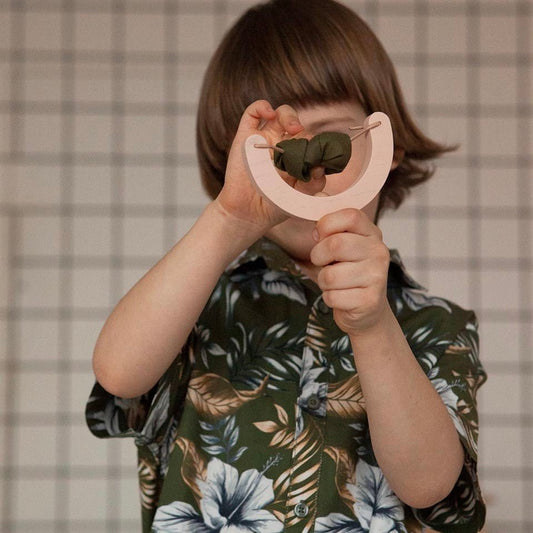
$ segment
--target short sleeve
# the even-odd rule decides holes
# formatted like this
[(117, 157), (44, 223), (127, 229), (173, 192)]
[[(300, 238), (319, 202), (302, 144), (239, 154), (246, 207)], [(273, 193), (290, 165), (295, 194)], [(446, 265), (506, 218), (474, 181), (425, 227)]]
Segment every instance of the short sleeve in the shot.
[(159, 381), (147, 394), (131, 399), (126, 399), (115, 396), (109, 393), (96, 381), (90, 395), (85, 412), (87, 425), (92, 433), (99, 438), (130, 437), (135, 439), (137, 445), (146, 445), (157, 440), (165, 431), (170, 422), (179, 418), (186, 395), (188, 381), (190, 377), (189, 347), (190, 339)]
[(425, 526), (446, 533), (475, 533), (481, 530), (485, 519), (485, 507), (478, 482), (477, 469), (478, 418), (476, 399), (477, 390), (486, 380), (486, 374), (480, 362), (478, 354), (479, 350), (477, 321), (472, 313), (466, 324), (451, 343), (447, 345), (433, 367), (428, 372), (428, 376), (448, 410), (456, 428), (465, 451), (465, 462), (458, 480), (450, 494), (443, 500), (430, 508), (414, 510), (415, 517)]

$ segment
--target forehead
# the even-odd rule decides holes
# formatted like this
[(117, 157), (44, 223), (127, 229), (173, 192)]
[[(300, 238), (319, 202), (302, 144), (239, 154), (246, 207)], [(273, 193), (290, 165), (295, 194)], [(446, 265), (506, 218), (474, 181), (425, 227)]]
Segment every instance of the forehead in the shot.
[(296, 108), (300, 121), (305, 128), (314, 129), (322, 127), (349, 124), (347, 125), (361, 124), (367, 116), (361, 105), (354, 102), (339, 102), (341, 103), (323, 104), (301, 107)]

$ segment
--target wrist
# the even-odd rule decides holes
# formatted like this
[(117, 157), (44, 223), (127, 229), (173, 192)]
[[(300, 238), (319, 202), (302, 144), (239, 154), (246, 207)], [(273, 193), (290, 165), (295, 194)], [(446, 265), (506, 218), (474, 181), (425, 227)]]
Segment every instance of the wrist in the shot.
[(414, 358), (413, 354), (402, 329), (390, 307), (388, 311), (374, 327), (354, 334), (349, 334), (355, 364), (361, 376), (367, 374), (375, 376), (382, 373), (384, 368), (393, 369), (398, 372), (403, 369), (411, 368)]
[(215, 199), (207, 206), (202, 215), (213, 237), (217, 244), (223, 246), (227, 251), (231, 260), (254, 243), (264, 235), (268, 228), (264, 227), (260, 224), (239, 218), (226, 210), (222, 204)]
[(372, 347), (376, 347), (377, 344), (385, 344), (398, 337), (398, 333), (403, 337), (403, 333), (394, 314), (387, 301), (378, 317), (373, 321), (371, 325), (363, 329), (349, 332), (349, 336), (352, 346), (360, 348), (356, 351), (360, 353), (368, 352), (367, 347), (373, 352)]

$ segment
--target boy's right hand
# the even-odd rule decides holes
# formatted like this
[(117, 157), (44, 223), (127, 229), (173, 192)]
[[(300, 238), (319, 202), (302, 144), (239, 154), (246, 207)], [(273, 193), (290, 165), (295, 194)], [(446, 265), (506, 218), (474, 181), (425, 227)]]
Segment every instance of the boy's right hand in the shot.
[[(231, 147), (228, 159), (224, 186), (214, 203), (222, 210), (224, 215), (232, 217), (240, 224), (244, 225), (243, 229), (258, 232), (262, 235), (269, 229), (285, 220), (288, 216), (276, 206), (261, 195), (251, 181), (244, 158), (243, 147), (246, 139), (253, 134), (259, 134), (266, 138), (268, 143), (273, 146), (281, 140), (284, 134), (291, 137), (302, 132), (303, 127), (298, 118), (297, 112), (288, 105), (283, 105), (274, 110), (266, 100), (258, 100), (250, 105), (245, 111), (242, 117), (235, 137)], [(322, 190), (325, 185), (325, 175), (322, 167), (316, 167), (311, 174), (312, 178), (307, 184), (291, 177), (286, 173), (280, 172), (281, 177), (295, 188), (307, 194), (314, 194)]]

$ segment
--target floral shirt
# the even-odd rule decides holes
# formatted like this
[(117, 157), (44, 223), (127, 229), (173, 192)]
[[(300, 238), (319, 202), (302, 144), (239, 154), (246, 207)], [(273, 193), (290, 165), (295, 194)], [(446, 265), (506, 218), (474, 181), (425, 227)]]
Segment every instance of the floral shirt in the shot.
[(138, 448), (138, 466), (144, 532), (208, 533), (219, 532), (286, 532), (345, 533), (420, 532), (424, 526), (448, 533), (480, 531), (486, 514), (476, 475), (478, 425), (475, 395), (486, 376), (479, 361), (476, 316), (446, 300), (430, 296), (406, 274), (396, 252), (392, 251), (388, 285), (388, 300), (418, 361), (448, 409), (466, 452), (463, 470), (449, 497), (428, 509), (413, 509), (402, 503), (389, 486), (374, 456), (363, 396), (349, 338), (335, 324), (331, 310), (323, 302), (319, 288), (303, 274), (281, 249), (264, 239), (241, 256), (222, 276), (182, 351), (152, 391), (141, 397), (127, 400), (111, 396), (97, 382), (88, 401), (86, 416), (90, 429), (97, 437), (133, 437)]

